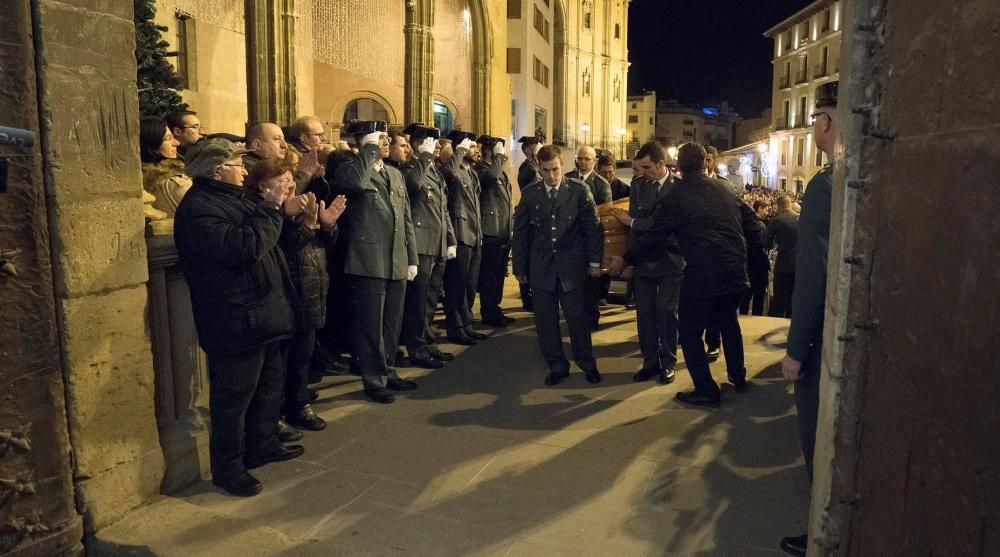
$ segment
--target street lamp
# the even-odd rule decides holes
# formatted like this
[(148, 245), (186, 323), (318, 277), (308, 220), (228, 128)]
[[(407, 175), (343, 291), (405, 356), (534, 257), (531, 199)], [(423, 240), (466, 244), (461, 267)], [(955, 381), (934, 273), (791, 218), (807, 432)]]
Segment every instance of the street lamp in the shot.
[(620, 127), (617, 131), (620, 138), (621, 146), (621, 156), (620, 154), (621, 159), (625, 159), (625, 137), (628, 131), (624, 127)]
[(580, 127), (580, 131), (583, 133), (584, 137), (584, 144), (588, 144), (588, 136), (590, 129), (590, 127), (588, 123), (584, 122)]
[(667, 153), (671, 159), (676, 160), (677, 153), (678, 151), (676, 147), (675, 146), (671, 146), (667, 148)]

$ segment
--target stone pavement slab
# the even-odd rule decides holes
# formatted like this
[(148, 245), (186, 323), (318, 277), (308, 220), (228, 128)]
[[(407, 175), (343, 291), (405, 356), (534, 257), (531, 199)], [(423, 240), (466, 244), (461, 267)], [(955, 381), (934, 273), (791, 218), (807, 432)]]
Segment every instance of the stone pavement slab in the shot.
[[(630, 377), (640, 366), (633, 312), (614, 305), (606, 308), (593, 344), (605, 381), (594, 387), (577, 371), (557, 387), (543, 386), (545, 371), (530, 315), (519, 311), (515, 285), (509, 283), (504, 305), (517, 322), (505, 330), (482, 329), (492, 337), (472, 347), (442, 346), (457, 353), (457, 359), (437, 371), (400, 367), (401, 375), (419, 381), (419, 390), (399, 395), (394, 405), (375, 405), (362, 398), (358, 377), (332, 377), (323, 382), (315, 408), (330, 424), (324, 432), (306, 432), (304, 457), (254, 471), (266, 487), (261, 495), (246, 500), (225, 496), (205, 481), (136, 513), (100, 532), (96, 555), (221, 555), (331, 556), (348, 555), (609, 555), (776, 556), (780, 537), (805, 531), (809, 492), (799, 448), (793, 397), (777, 366), (783, 351), (788, 321), (763, 317), (741, 317), (751, 389), (740, 395), (724, 384), (723, 407), (713, 411), (683, 407), (672, 400), (675, 393), (692, 387), (682, 359), (674, 384), (634, 383)], [(712, 366), (717, 380), (726, 378), (722, 360)]]

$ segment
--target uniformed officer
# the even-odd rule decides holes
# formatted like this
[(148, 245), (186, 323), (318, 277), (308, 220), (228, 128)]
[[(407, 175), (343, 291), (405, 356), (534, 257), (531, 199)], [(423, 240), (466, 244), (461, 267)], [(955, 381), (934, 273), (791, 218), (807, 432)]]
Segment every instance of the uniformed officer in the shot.
[[(541, 180), (541, 176), (539, 172), (538, 162), (535, 156), (537, 150), (543, 142), (543, 139), (534, 135), (532, 136), (523, 136), (518, 140), (525, 158), (519, 168), (517, 177), (519, 190), (523, 191), (525, 188), (534, 183)], [(527, 311), (533, 311), (531, 295), (530, 285), (526, 283), (519, 283), (520, 297), (522, 301), (522, 307)]]
[(509, 258), (513, 224), (512, 188), (503, 167), (506, 160), (505, 141), (501, 138), (484, 135), (478, 139), (481, 151), (481, 160), (474, 166), (481, 186), (480, 198), (483, 235), (483, 246), (478, 285), (482, 323), (492, 327), (503, 328), (515, 320), (505, 316), (500, 308)]
[(562, 175), (561, 150), (557, 146), (551, 145), (539, 149), (538, 157), (543, 180), (525, 188), (514, 215), (513, 257), (515, 275), (520, 283), (531, 283), (539, 344), (549, 370), (544, 384), (556, 385), (569, 375), (569, 364), (563, 352), (559, 313), (560, 305), (568, 323), (574, 360), (583, 371), (587, 381), (593, 384), (599, 383), (601, 379), (592, 351), (592, 341), (582, 294), (586, 278), (600, 277), (603, 251), (603, 230), (598, 219), (596, 207), (585, 183)]
[(336, 186), (349, 196), (348, 207), (343, 217), (346, 248), (344, 272), (350, 285), (355, 319), (354, 355), (362, 376), (366, 395), (375, 402), (390, 403), (394, 401), (393, 390), (403, 391), (416, 389), (415, 382), (400, 378), (394, 367), (404, 305), (406, 282), (414, 280), (418, 273), (418, 258), (409, 201), (403, 176), (398, 169), (383, 164), (390, 149), (385, 121), (365, 121), (348, 124), (347, 133), (353, 134), (360, 149), (357, 157), (339, 166), (336, 173)]
[[(447, 206), (446, 184), (434, 163), (440, 131), (417, 123), (409, 126), (393, 139), (399, 146), (398, 150), (391, 145), (389, 163), (400, 169), (404, 176), (409, 196), (419, 262), (417, 276), (407, 287), (403, 326), (402, 343), (407, 349), (409, 362), (414, 366), (432, 369), (443, 367), (443, 362), (452, 360), (454, 355), (442, 351), (435, 345), (435, 339), (428, 331), (443, 283), (446, 261), (456, 255), (457, 245)], [(410, 153), (409, 160), (405, 160), (405, 153)]]
[(483, 238), (482, 233), (479, 195), (480, 187), (478, 178), (472, 167), (478, 159), (478, 146), (475, 142), (476, 134), (454, 130), (448, 135), (453, 145), (453, 152), (450, 157), (442, 156), (442, 169), (448, 188), (448, 209), (457, 243), (456, 257), (447, 262), (444, 279), (446, 327), (448, 340), (454, 344), (473, 345), (487, 337), (474, 329), (471, 306), (477, 287)]
[[(818, 416), (822, 343), (824, 323), (828, 252), (831, 220), (833, 178), (832, 163), (828, 162), (809, 182), (802, 201), (795, 258), (795, 288), (792, 295), (792, 315), (787, 344), (787, 353), (780, 364), (785, 378), (795, 382), (795, 397), (798, 414), (802, 448), (810, 481), (813, 474), (813, 458)], [(814, 141), (831, 162), (836, 152), (838, 83), (831, 82), (817, 89), (816, 111), (812, 114)], [(783, 538), (780, 548), (792, 555), (806, 555), (808, 544), (807, 534)]]
[[(610, 184), (596, 172), (597, 158), (596, 150), (592, 147), (585, 145), (578, 149), (576, 160), (576, 169), (567, 173), (566, 177), (581, 180), (587, 185), (596, 205), (612, 202), (612, 197)], [(587, 281), (584, 293), (584, 297), (589, 316), (588, 322), (595, 331), (598, 327), (600, 315), (600, 304), (602, 288), (602, 277), (595, 277)]]

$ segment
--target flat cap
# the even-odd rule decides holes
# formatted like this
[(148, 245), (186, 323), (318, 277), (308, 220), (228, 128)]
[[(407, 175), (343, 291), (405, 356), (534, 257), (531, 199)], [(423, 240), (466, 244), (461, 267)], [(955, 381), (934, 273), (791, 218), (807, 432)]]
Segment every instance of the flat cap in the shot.
[(185, 173), (192, 177), (211, 177), (219, 166), (231, 159), (249, 152), (243, 144), (237, 143), (221, 138), (211, 138), (200, 141), (189, 147), (185, 154)]

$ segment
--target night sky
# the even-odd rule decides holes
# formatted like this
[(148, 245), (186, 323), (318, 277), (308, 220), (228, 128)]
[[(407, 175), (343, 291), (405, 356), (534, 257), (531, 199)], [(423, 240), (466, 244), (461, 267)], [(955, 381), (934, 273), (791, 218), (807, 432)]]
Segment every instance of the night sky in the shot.
[(743, 117), (754, 117), (771, 104), (773, 41), (763, 36), (765, 31), (813, 2), (815, 0), (633, 0), (629, 12), (629, 94), (637, 94), (644, 90), (656, 90), (658, 100), (674, 98), (691, 105), (727, 100)]

